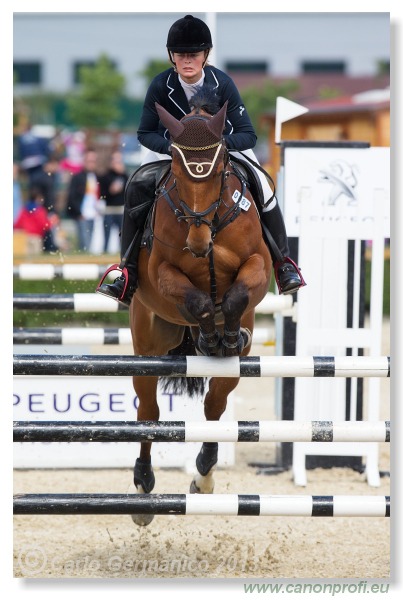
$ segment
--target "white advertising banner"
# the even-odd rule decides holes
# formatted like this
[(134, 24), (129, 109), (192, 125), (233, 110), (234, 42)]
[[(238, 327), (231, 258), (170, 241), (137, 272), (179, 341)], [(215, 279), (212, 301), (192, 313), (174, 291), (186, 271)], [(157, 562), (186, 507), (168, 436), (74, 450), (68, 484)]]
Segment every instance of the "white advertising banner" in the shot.
[(390, 183), (390, 149), (382, 147), (363, 148), (327, 147), (290, 147), (286, 148), (284, 166), (284, 216), (288, 237), (299, 237), (301, 213), (304, 209), (304, 205), (309, 203), (316, 211), (311, 217), (319, 229), (323, 226), (341, 223), (345, 229), (345, 239), (357, 239), (357, 233), (361, 234), (359, 227), (372, 226), (378, 211), (374, 215), (373, 204), (375, 198), (374, 191), (383, 191), (383, 202), (379, 200), (379, 193), (376, 194), (376, 202), (382, 204), (382, 217), (384, 238), (390, 237), (390, 214), (389, 205)]
[[(13, 410), (14, 421), (137, 421), (138, 398), (128, 377), (83, 377), (43, 376), (39, 377), (18, 376), (14, 378)], [(14, 444), (14, 468), (132, 467), (139, 454), (140, 443), (134, 442), (90, 442), (86, 443), (76, 442), (69, 443), (61, 442), (43, 443), (26, 442)], [(195, 460), (202, 443), (182, 442), (154, 442), (152, 452), (153, 465), (159, 467), (179, 467), (191, 471), (195, 470)], [(160, 421), (205, 421), (202, 397), (192, 398), (159, 391)], [(218, 466), (234, 465), (234, 444), (230, 442), (220, 443)], [(233, 402), (230, 396), (227, 408), (221, 420), (233, 420)]]

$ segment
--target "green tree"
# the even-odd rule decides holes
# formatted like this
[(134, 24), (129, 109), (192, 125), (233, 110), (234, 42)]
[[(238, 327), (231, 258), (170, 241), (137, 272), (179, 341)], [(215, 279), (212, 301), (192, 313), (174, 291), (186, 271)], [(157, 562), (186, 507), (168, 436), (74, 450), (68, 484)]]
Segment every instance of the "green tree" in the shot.
[(105, 128), (111, 125), (120, 118), (120, 112), (118, 108), (118, 102), (122, 98), (126, 84), (124, 76), (118, 72), (110, 59), (104, 54), (99, 57), (94, 66), (82, 66), (79, 73), (80, 90), (67, 98), (67, 107), (68, 117), (77, 127), (100, 128)]
[(318, 95), (319, 99), (323, 100), (341, 97), (343, 93), (340, 89), (325, 85), (320, 87), (318, 91)]
[(148, 87), (155, 76), (171, 67), (172, 65), (168, 60), (164, 61), (163, 60), (153, 59), (148, 62), (146, 66), (139, 74), (144, 78), (145, 78), (147, 87)]
[(263, 133), (264, 129), (262, 125), (261, 116), (265, 113), (274, 109), (276, 105), (276, 100), (278, 96), (290, 97), (298, 88), (298, 83), (294, 79), (280, 84), (275, 84), (269, 81), (260, 87), (256, 86), (251, 86), (241, 89), (241, 95), (258, 137)]
[(390, 61), (388, 60), (378, 60), (377, 63), (377, 75), (380, 76), (386, 75), (390, 75)]

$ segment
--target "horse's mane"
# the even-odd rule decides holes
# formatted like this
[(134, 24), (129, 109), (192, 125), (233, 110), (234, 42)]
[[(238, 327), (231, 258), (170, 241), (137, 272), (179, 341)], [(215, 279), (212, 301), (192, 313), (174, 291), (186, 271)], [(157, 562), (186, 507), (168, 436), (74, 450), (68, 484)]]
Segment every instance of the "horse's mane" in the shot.
[(218, 95), (217, 97), (214, 87), (211, 85), (204, 85), (203, 87), (199, 88), (197, 92), (190, 98), (189, 103), (191, 109), (196, 111), (203, 110), (208, 113), (212, 115), (216, 114), (220, 108)]

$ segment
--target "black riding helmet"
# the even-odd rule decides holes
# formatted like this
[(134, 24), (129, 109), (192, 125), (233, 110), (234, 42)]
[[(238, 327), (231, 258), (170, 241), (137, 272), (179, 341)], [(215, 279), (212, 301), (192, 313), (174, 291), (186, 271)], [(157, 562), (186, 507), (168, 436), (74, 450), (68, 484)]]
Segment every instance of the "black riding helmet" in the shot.
[(208, 27), (202, 20), (191, 15), (186, 16), (176, 21), (171, 27), (168, 33), (167, 41), (166, 45), (172, 62), (171, 52), (186, 53), (199, 52), (205, 50), (209, 50), (213, 47), (212, 42), (211, 33)]

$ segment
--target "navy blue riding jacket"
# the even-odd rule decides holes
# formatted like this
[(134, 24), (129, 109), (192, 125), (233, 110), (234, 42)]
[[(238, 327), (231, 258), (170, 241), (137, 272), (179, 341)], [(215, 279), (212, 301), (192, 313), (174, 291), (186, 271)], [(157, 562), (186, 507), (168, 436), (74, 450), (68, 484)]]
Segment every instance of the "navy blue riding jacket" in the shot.
[[(140, 124), (138, 130), (138, 141), (147, 148), (158, 153), (167, 154), (170, 145), (169, 133), (160, 121), (155, 106), (156, 101), (178, 120), (190, 112), (190, 107), (184, 91), (180, 83), (178, 75), (172, 67), (154, 78), (149, 87), (145, 99)], [(228, 103), (224, 138), (228, 149), (240, 151), (252, 148), (256, 145), (257, 137), (239, 93), (233, 81), (227, 74), (212, 66), (204, 66), (205, 76), (204, 85), (212, 85), (218, 97), (220, 109), (228, 99)]]

